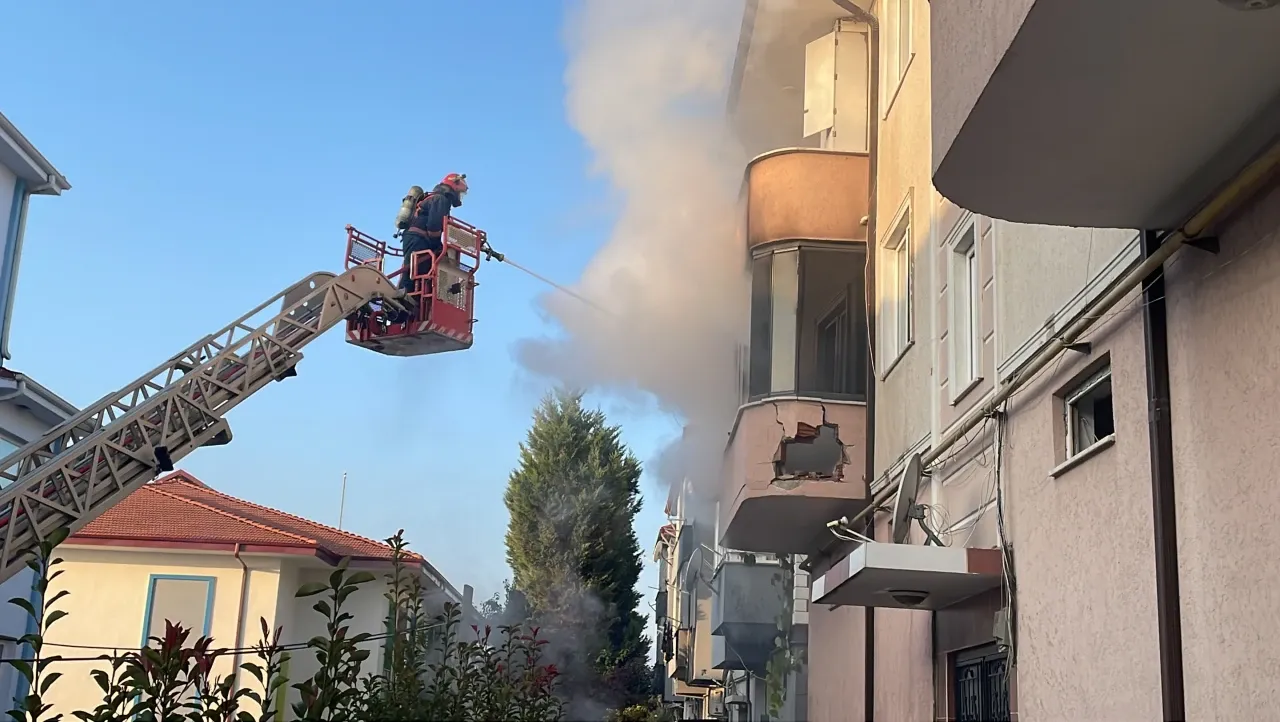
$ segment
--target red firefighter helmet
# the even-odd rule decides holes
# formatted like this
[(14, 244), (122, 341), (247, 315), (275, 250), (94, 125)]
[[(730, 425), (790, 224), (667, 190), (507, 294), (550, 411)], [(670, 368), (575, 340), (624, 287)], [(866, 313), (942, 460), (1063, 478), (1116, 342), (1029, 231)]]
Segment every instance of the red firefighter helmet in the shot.
[(458, 194), (460, 198), (467, 193), (468, 187), (465, 174), (449, 173), (441, 182), (442, 184), (450, 187)]

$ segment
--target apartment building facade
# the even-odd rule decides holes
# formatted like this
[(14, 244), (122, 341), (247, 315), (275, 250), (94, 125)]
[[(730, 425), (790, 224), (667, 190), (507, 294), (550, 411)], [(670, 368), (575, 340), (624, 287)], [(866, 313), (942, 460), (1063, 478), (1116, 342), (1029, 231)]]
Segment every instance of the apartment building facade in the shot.
[[(1277, 456), (1270, 410), (1278, 391), (1273, 365), (1277, 340), (1271, 313), (1280, 299), (1276, 268), (1280, 263), (1277, 129), (1280, 125), (1280, 8), (1275, 0), (1180, 0), (1126, 3), (1123, 12), (1068, 0), (1020, 0), (997, 4), (963, 1), (933, 5), (932, 171), (939, 191), (975, 212), (1030, 223), (1132, 227), (1144, 231), (1118, 263), (1128, 268), (1103, 300), (1117, 299), (1088, 330), (1066, 325), (1041, 333), (1076, 347), (1055, 377), (1033, 382), (1011, 415), (1006, 477), (1018, 588), (1019, 706), (1025, 719), (1261, 719), (1273, 716), (1280, 631), (1270, 611), (1280, 602), (1279, 562), (1266, 541), (1280, 498), (1271, 479)], [(1075, 468), (1047, 474), (1041, 461), (1055, 432), (1046, 423), (1060, 406), (1064, 425), (1081, 415), (1064, 390), (1092, 374), (1106, 379), (1112, 422), (1084, 439), (1107, 448)], [(1194, 58), (1184, 51), (1194, 38), (1201, 46)]]
[[(70, 184), (8, 118), (0, 113), (0, 233), (4, 234), (0, 257), (0, 458), (4, 458), (27, 443), (35, 440), (78, 413), (76, 408), (27, 374), (14, 370), (10, 364), (9, 330), (13, 319), (19, 271), (32, 196), (57, 196), (70, 188)], [(16, 640), (28, 631), (28, 617), (17, 605), (0, 604), (0, 654), (11, 657), (18, 648)], [(16, 597), (34, 599), (33, 574), (23, 571), (0, 585), (0, 597), (6, 600)], [(26, 694), (24, 679), (13, 669), (6, 664), (0, 671), (0, 699), (7, 700)], [(0, 487), (6, 486), (16, 478), (16, 469), (0, 468)]]
[(663, 704), (681, 719), (703, 719), (723, 714), (724, 692), (723, 687), (724, 673), (712, 664), (711, 614), (712, 596), (711, 576), (715, 567), (713, 529), (699, 521), (691, 511), (699, 502), (693, 485), (686, 481), (669, 489), (665, 510), (669, 521), (659, 531), (654, 550), (654, 559), (658, 566), (659, 585), (655, 603), (656, 643), (657, 662), (661, 676), (659, 682)]
[[(666, 706), (681, 719), (724, 719), (733, 722), (754, 721), (772, 713), (774, 719), (804, 719), (807, 702), (807, 676), (804, 664), (807, 640), (808, 573), (798, 570), (797, 561), (772, 554), (747, 553), (726, 549), (717, 543), (718, 537), (715, 490), (687, 480), (670, 490), (665, 510), (669, 522), (660, 529), (653, 552), (660, 580), (655, 602), (657, 664), (660, 671), (657, 687)], [(778, 652), (778, 640), (787, 640), (786, 653)]]
[[(1255, 201), (1209, 239), (1227, 204), (1198, 219), (1184, 198), (1229, 182), (1224, 155), (1249, 160), (1260, 146), (1257, 118), (1280, 76), (1251, 69), (1252, 95), (1215, 90), (1238, 117), (1220, 120), (1200, 147), (1154, 162), (1168, 128), (1143, 137), (1141, 161), (1125, 159), (1120, 178), (1094, 183), (1136, 128), (1125, 105), (1054, 115), (1052, 66), (1082, 51), (1054, 21), (1077, 7), (1040, 0), (1016, 12), (959, 2), (939, 12), (926, 0), (748, 2), (733, 80), (733, 121), (753, 160), (744, 171), (744, 252), (752, 277), (750, 341), (743, 357), (743, 402), (730, 433), (718, 492), (716, 542), (720, 561), (781, 557), (802, 563), (795, 576), (808, 578), (803, 705), (773, 719), (961, 720), (1184, 719), (1172, 699), (1195, 677), (1203, 684), (1190, 718), (1257, 715), (1275, 690), (1260, 666), (1222, 686), (1228, 652), (1208, 649), (1208, 640), (1231, 639), (1230, 625), (1213, 614), (1230, 597), (1230, 624), (1248, 631), (1251, 659), (1271, 660), (1273, 645), (1252, 640), (1272, 595), (1243, 581), (1249, 569), (1271, 566), (1259, 548), (1243, 566), (1221, 528), (1236, 516), (1229, 499), (1263, 500), (1240, 528), (1268, 529), (1269, 495), (1251, 455), (1272, 446), (1252, 395), (1270, 389), (1265, 319), (1223, 307), (1230, 279), (1270, 307), (1263, 247), (1280, 212)], [(713, 607), (738, 610), (765, 599), (781, 607), (762, 575), (739, 584), (713, 584)], [(1207, 14), (1225, 30), (1242, 31), (1249, 14), (1209, 1), (1176, 21), (1187, 34)], [(1197, 642), (1195, 669), (1171, 648), (1179, 582), (1190, 571), (1196, 581), (1177, 616)], [(1058, 33), (1036, 67), (1010, 77), (1003, 47), (1048, 40), (1038, 34)], [(1071, 155), (1073, 130), (1112, 144), (1072, 161), (1070, 176), (1033, 188)], [(1195, 220), (1191, 248), (1153, 277), (1168, 246), (1159, 232)], [(1040, 123), (1015, 134), (1018, 143), (1058, 144), (1040, 156), (1004, 147), (1010, 117)], [(1093, 100), (1124, 97), (1136, 75), (1121, 72)], [(1259, 191), (1263, 169), (1228, 187), (1236, 200)], [(1172, 130), (1208, 132), (1208, 113), (1195, 113)], [(1207, 360), (1234, 371), (1231, 389), (1207, 376)], [(1225, 499), (1207, 482), (1224, 470), (1233, 477)], [(1250, 52), (1229, 54), (1236, 69), (1266, 34), (1248, 30)], [(1153, 169), (1219, 169), (1170, 179)], [(1204, 308), (1203, 288), (1219, 291), (1216, 314)], [(997, 31), (1005, 45), (994, 51), (982, 38)], [(1170, 369), (1163, 381), (1158, 357), (1166, 346)], [(1172, 434), (1153, 421), (1173, 417)], [(1253, 261), (1230, 268), (1246, 252)]]

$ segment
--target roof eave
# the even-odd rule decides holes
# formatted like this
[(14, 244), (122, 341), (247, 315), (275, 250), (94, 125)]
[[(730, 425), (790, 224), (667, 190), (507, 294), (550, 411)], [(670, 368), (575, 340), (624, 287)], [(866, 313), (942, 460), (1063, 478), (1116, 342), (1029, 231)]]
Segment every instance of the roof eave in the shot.
[(222, 540), (205, 540), (150, 537), (124, 537), (112, 535), (79, 532), (67, 538), (64, 543), (81, 546), (94, 547), (101, 547), (105, 546), (158, 551), (165, 550), (205, 551), (234, 553), (238, 548), (242, 553), (255, 554), (276, 554), (294, 556), (300, 555), (322, 557), (322, 550), (315, 546), (280, 544), (248, 543)]
[(0, 113), (0, 143), (5, 144), (20, 162), (22, 167), (13, 169), (17, 175), (34, 184), (28, 189), (29, 193), (39, 195), (60, 195), (62, 191), (69, 190), (71, 186), (67, 180), (57, 169), (17, 128), (7, 117)]
[(10, 392), (17, 392), (8, 400), (24, 402), (37, 417), (54, 427), (61, 424), (79, 413), (79, 409), (70, 403), (25, 374), (13, 372), (11, 378), (0, 377), (0, 389)]

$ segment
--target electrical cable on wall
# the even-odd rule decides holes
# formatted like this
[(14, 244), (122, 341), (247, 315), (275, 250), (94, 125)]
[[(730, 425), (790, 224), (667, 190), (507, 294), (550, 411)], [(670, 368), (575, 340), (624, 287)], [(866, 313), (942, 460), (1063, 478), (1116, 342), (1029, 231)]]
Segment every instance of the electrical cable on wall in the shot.
[(998, 538), (1002, 552), (1002, 590), (1004, 594), (1007, 609), (1008, 641), (1008, 655), (1010, 668), (1016, 668), (1017, 654), (1017, 647), (1015, 634), (1017, 613), (1017, 591), (1016, 576), (1012, 558), (1012, 547), (1009, 537), (1004, 510), (1004, 496), (1002, 466), (1008, 414), (1007, 400), (996, 413), (995, 446), (996, 505)]

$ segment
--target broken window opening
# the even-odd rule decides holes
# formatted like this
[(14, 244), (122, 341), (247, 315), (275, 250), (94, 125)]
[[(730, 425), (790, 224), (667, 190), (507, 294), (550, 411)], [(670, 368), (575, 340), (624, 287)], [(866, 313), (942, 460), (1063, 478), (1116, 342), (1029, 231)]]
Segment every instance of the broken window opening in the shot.
[(817, 428), (800, 422), (794, 437), (785, 438), (780, 445), (779, 457), (775, 462), (775, 476), (779, 478), (812, 478), (839, 479), (842, 474), (842, 466), (846, 461), (843, 444), (839, 440), (836, 426), (827, 423)]

